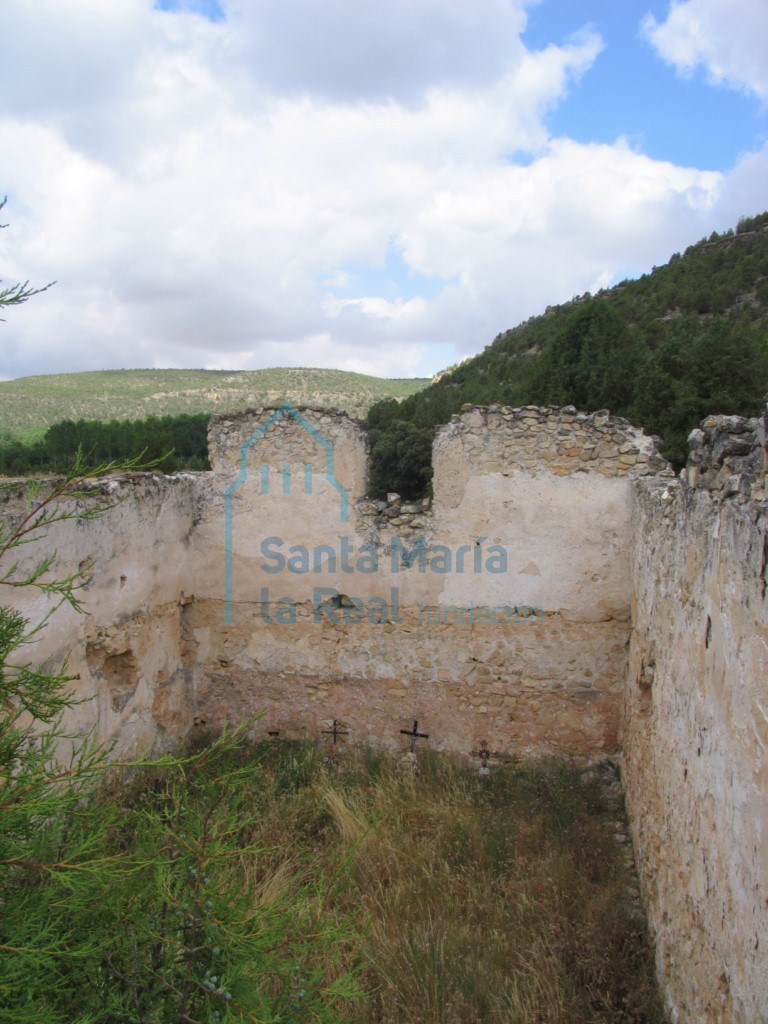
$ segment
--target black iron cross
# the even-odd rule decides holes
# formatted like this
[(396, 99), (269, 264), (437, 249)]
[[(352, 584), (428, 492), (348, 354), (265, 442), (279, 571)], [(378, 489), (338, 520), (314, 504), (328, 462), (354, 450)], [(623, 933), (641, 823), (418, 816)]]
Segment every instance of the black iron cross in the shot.
[(343, 723), (333, 719), (332, 728), (328, 730), (324, 730), (323, 733), (332, 737), (333, 744), (335, 745), (339, 737), (343, 737), (348, 735), (348, 733), (344, 728)]
[(429, 738), (429, 734), (418, 731), (418, 720), (414, 720), (413, 727), (411, 730), (400, 729), (400, 733), (409, 737), (410, 739), (410, 750), (414, 752), (416, 740), (420, 738)]
[(490, 769), (488, 763), (491, 757), (496, 756), (496, 751), (490, 751), (487, 740), (482, 740), (480, 744), (480, 749), (476, 751), (471, 751), (471, 756), (479, 758), (481, 761), (480, 774), (485, 776), (490, 774)]

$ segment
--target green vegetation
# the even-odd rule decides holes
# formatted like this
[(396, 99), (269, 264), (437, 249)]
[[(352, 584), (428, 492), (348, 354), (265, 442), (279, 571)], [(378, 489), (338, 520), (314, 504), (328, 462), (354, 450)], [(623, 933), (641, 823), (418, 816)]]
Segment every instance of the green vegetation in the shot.
[(231, 412), (261, 405), (273, 405), (288, 401), (295, 405), (308, 405), (342, 409), (353, 416), (363, 417), (372, 403), (388, 398), (402, 398), (416, 393), (429, 382), (422, 379), (388, 380), (340, 370), (289, 368), (276, 368), (252, 371), (176, 370), (117, 370), (36, 376), (0, 382), (0, 431), (40, 430), (64, 420), (96, 420), (101, 422), (215, 412)]
[[(77, 449), (60, 443), (62, 436), (81, 438), (82, 447), (95, 460), (136, 456), (141, 449), (124, 441), (131, 433), (119, 420), (139, 420), (134, 433), (153, 458), (175, 451), (162, 468), (204, 467), (206, 452), (177, 438), (195, 417), (215, 410), (230, 411), (282, 402), (340, 408), (355, 416), (367, 415), (372, 451), (370, 494), (379, 497), (392, 490), (411, 500), (428, 494), (431, 477), (431, 442), (435, 426), (447, 422), (465, 404), (573, 404), (585, 412), (605, 408), (662, 437), (664, 454), (679, 468), (687, 458), (687, 434), (709, 413), (758, 415), (768, 384), (768, 213), (764, 213), (721, 235), (715, 233), (635, 281), (625, 281), (595, 296), (583, 295), (499, 335), (484, 352), (448, 370), (427, 387), (425, 380), (385, 380), (336, 370), (274, 369), (255, 371), (153, 370), (111, 371), (43, 376), (0, 382), (0, 475), (60, 467)], [(33, 293), (26, 285), (2, 292), (6, 303), (24, 301)], [(104, 434), (88, 427), (84, 421), (104, 422)]]
[(52, 554), (24, 567), (24, 546), (45, 537), (46, 528), (65, 519), (89, 520), (105, 510), (84, 485), (89, 479), (76, 471), (54, 485), (40, 484), (30, 491), (28, 509), (10, 518), (0, 531), (1, 584), (11, 588), (34, 588), (53, 600), (45, 620), (33, 627), (11, 606), (0, 606), (0, 1017), (9, 1024), (150, 1024), (209, 1024), (220, 1021), (283, 1021), (295, 1018), (294, 1003), (307, 1010), (303, 1019), (329, 1023), (340, 1020), (335, 1007), (357, 995), (351, 917), (326, 913), (332, 876), (342, 871), (341, 863), (322, 876), (307, 865), (293, 873), (271, 871), (272, 854), (257, 841), (254, 798), (264, 786), (259, 761), (241, 758), (239, 736), (225, 737), (186, 756), (114, 766), (90, 739), (66, 731), (63, 718), (76, 702), (69, 692), (66, 666), (32, 666), (24, 653), (62, 602), (82, 611), (79, 595), (88, 578), (85, 569), (57, 579)]
[(229, 1021), (460, 1024), (474, 1019), (488, 1024), (662, 1022), (652, 979), (652, 959), (640, 917), (627, 890), (629, 879), (605, 813), (600, 783), (559, 762), (498, 770), (487, 779), (444, 757), (425, 755), (418, 776), (391, 757), (370, 752), (325, 758), (315, 745), (271, 742), (250, 746), (226, 738), (166, 765), (144, 765), (70, 802), (67, 825), (57, 818), (4, 886), (3, 945), (24, 950), (5, 957), (5, 1020), (185, 1022)]
[[(606, 408), (663, 438), (663, 453), (679, 467), (687, 460), (687, 435), (708, 413), (758, 415), (768, 387), (768, 213), (741, 221), (736, 230), (710, 236), (636, 281), (626, 281), (595, 296), (581, 296), (498, 336), (484, 352), (447, 372), (427, 388), (399, 404), (384, 401), (370, 408), (368, 426), (377, 432), (381, 452), (390, 453), (383, 439), (401, 422), (429, 431), (460, 411), (462, 404), (573, 404), (585, 412)], [(400, 470), (373, 451), (372, 475), (380, 494), (390, 489)], [(415, 466), (417, 476), (425, 467)]]
[[(6, 986), (6, 1007), (28, 1009), (9, 1020), (192, 1022), (224, 1021), (437, 1024), (526, 1024), (537, 1019), (559, 1024), (659, 1024), (664, 1019), (653, 983), (652, 956), (599, 783), (559, 761), (499, 769), (487, 779), (440, 755), (422, 755), (418, 776), (390, 756), (369, 751), (327, 758), (314, 745), (271, 742), (249, 746), (226, 740), (197, 750), (171, 765), (146, 765), (101, 787), (71, 810), (63, 847), (70, 873), (35, 862), (34, 883), (23, 870), (5, 892), (4, 944), (57, 945), (30, 958), (35, 975), (12, 974)], [(71, 880), (81, 858), (87, 869)]]
[[(239, 862), (255, 893), (267, 893), (282, 907), (300, 892), (309, 905), (323, 908), (313, 927), (346, 922), (348, 943), (338, 941), (328, 950), (291, 947), (299, 980), (274, 978), (258, 1019), (320, 1020), (307, 983), (316, 978), (316, 1002), (341, 969), (356, 975), (362, 996), (340, 1000), (335, 1007), (339, 1021), (457, 1024), (472, 1020), (508, 1024), (543, 1019), (554, 1022), (662, 1021), (653, 986), (651, 957), (637, 912), (625, 889), (628, 881), (599, 784), (559, 762), (501, 770), (485, 779), (444, 757), (424, 755), (418, 776), (390, 756), (370, 752), (325, 758), (315, 746), (272, 742), (232, 752), (232, 764), (245, 772), (231, 791), (256, 853)], [(165, 804), (163, 772), (148, 785), (142, 780), (137, 796), (147, 807)], [(197, 813), (195, 792), (183, 794), (189, 817)], [(299, 921), (306, 915), (294, 904)]]
[(432, 475), (432, 433), (407, 422), (395, 420), (385, 432), (371, 432), (371, 475), (368, 489), (373, 495), (386, 494), (389, 490), (408, 500), (423, 497), (429, 487)]
[(208, 469), (207, 430), (209, 418), (207, 414), (182, 414), (136, 421), (127, 420), (102, 423), (93, 420), (63, 421), (48, 428), (41, 440), (26, 444), (11, 436), (0, 436), (0, 475), (11, 476), (37, 472), (62, 472), (78, 459), (82, 465), (91, 468), (106, 463), (137, 459), (153, 462), (153, 469), (164, 472), (173, 472), (179, 469)]

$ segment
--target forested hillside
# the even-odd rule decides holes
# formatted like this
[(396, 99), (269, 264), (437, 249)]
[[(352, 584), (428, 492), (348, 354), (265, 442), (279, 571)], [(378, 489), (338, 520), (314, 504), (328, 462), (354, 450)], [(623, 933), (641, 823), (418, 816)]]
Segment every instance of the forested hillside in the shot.
[(422, 491), (430, 470), (423, 465), (423, 451), (435, 425), (448, 421), (465, 404), (573, 404), (585, 412), (606, 408), (663, 437), (665, 455), (678, 465), (686, 461), (688, 432), (708, 413), (757, 415), (768, 390), (768, 213), (740, 221), (736, 229), (704, 239), (637, 280), (625, 281), (594, 296), (585, 294), (501, 334), (480, 354), (445, 373), (428, 388), (400, 403), (385, 400), (371, 407), (367, 421), (373, 433), (373, 489), (381, 494), (392, 482), (414, 480), (409, 498)]

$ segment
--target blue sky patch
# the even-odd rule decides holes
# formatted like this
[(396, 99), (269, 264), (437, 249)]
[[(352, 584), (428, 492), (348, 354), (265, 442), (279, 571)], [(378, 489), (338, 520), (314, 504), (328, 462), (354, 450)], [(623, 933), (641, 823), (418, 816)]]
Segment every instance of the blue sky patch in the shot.
[(154, 9), (170, 12), (195, 13), (213, 22), (226, 20), (225, 12), (217, 0), (155, 0)]
[(579, 82), (572, 84), (565, 99), (545, 118), (553, 136), (564, 136), (582, 143), (614, 143), (621, 135), (636, 150), (654, 159), (668, 161), (684, 166), (723, 171), (732, 168), (741, 154), (754, 148), (756, 135), (768, 136), (768, 121), (758, 100), (727, 88), (709, 83), (701, 69), (686, 79), (665, 63), (642, 34), (641, 24), (647, 12), (663, 22), (668, 10), (667, 3), (654, 0), (544, 0), (529, 10), (524, 42), (537, 50), (553, 42), (562, 44), (586, 27), (598, 32), (605, 47)]
[(395, 241), (390, 238), (385, 261), (382, 265), (362, 263), (351, 263), (320, 279), (322, 287), (340, 298), (359, 298), (367, 296), (376, 296), (392, 301), (400, 300), (407, 301), (418, 296), (428, 300), (436, 297), (451, 280), (423, 274), (409, 267)]

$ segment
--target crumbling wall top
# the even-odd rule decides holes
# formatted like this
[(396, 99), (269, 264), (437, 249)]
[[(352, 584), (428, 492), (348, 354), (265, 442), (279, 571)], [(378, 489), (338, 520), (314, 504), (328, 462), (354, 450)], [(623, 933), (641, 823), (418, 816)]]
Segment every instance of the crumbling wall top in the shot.
[(276, 407), (262, 407), (238, 413), (213, 415), (209, 425), (209, 458), (215, 479), (229, 481), (246, 476), (257, 477), (262, 466), (279, 475), (285, 467), (299, 467), (302, 473), (309, 468), (320, 477), (334, 480), (348, 492), (350, 500), (356, 501), (366, 493), (368, 440), (362, 425), (342, 411), (283, 404)]
[(740, 498), (744, 500), (766, 500), (766, 474), (768, 470), (768, 411), (761, 417), (749, 418), (738, 416), (715, 415), (707, 417), (689, 436), (690, 453), (687, 465), (681, 476), (687, 486), (694, 489), (703, 489), (714, 492), (722, 498)]
[(608, 477), (634, 477), (660, 474), (672, 476), (672, 470), (658, 451), (659, 439), (647, 435), (624, 418), (613, 416), (606, 410), (586, 414), (571, 406), (525, 406), (518, 409), (496, 404), (485, 407), (467, 405), (451, 422), (438, 430), (435, 447), (437, 471), (439, 451), (460, 444), (464, 459), (474, 472), (508, 472), (512, 470), (535, 471), (543, 468), (559, 476), (588, 472)]

